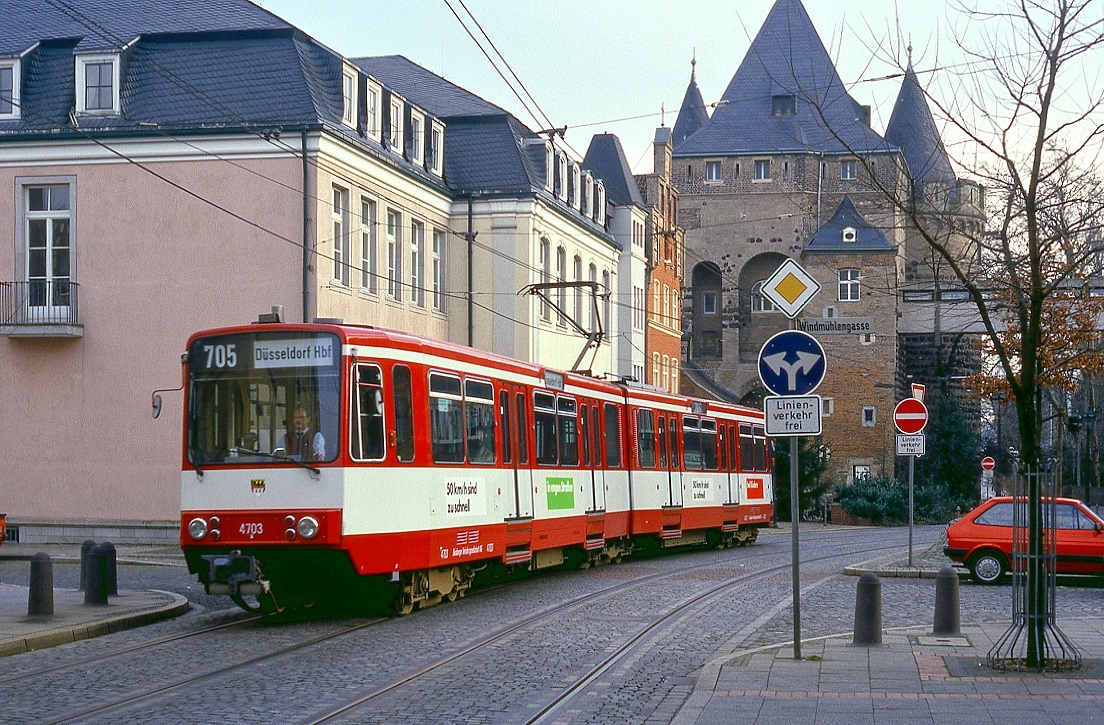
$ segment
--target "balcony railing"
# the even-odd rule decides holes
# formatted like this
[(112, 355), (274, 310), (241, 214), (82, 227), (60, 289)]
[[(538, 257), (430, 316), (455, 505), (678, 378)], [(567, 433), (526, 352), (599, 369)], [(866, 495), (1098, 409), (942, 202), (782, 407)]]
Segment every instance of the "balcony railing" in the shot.
[(16, 337), (82, 337), (84, 326), (80, 323), (78, 303), (79, 284), (66, 279), (15, 281), (0, 282), (0, 335)]

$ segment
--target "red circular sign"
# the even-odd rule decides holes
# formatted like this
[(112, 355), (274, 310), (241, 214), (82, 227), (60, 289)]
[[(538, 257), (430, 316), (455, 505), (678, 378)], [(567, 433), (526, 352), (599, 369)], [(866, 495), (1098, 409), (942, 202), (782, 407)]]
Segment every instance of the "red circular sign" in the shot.
[(981, 461), (981, 465), (982, 469), (987, 471), (995, 469), (995, 459), (990, 456), (985, 456)]
[(901, 433), (913, 435), (920, 433), (928, 423), (928, 411), (923, 402), (914, 398), (906, 398), (898, 403), (894, 411), (894, 424)]

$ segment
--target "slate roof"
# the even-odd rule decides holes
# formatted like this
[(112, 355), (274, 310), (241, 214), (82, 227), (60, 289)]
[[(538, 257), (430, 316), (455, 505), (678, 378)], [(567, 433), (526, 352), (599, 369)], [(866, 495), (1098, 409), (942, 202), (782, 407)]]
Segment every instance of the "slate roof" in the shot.
[(592, 139), (582, 163), (583, 168), (591, 171), (594, 176), (603, 180), (607, 197), (616, 206), (636, 205), (644, 208), (644, 202), (632, 173), (619, 138), (612, 134), (596, 134)]
[(695, 71), (692, 65), (691, 78), (682, 102), (673, 130), (672, 145), (676, 146), (709, 122), (709, 114), (699, 87), (696, 82)]
[[(849, 196), (844, 196), (831, 218), (813, 236), (806, 246), (803, 253), (880, 252), (895, 252), (896, 248), (879, 229), (866, 220), (854, 205)], [(843, 242), (843, 230), (848, 227), (855, 229), (856, 237), (854, 242)]]
[(433, 115), (442, 118), (461, 116), (505, 115), (506, 111), (497, 106), (435, 74), (400, 55), (357, 58), (350, 61), (382, 83), (398, 91), (404, 98)]
[[(847, 93), (824, 46), (800, 0), (777, 0), (772, 8), (708, 123), (683, 141), (675, 140), (675, 156), (694, 156), (795, 151), (834, 153), (886, 151), (894, 150), (868, 124), (869, 112)], [(773, 96), (795, 96), (794, 115), (772, 115)]]
[(945, 183), (954, 182), (956, 178), (924, 93), (910, 63), (906, 71), (886, 132), (886, 140), (902, 149), (913, 181), (919, 184), (934, 182)]

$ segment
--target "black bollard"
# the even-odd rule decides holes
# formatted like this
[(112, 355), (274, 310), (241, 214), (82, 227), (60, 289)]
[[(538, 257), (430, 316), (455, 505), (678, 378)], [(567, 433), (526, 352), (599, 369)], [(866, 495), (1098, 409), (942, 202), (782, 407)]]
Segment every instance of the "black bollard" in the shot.
[(52, 561), (48, 554), (39, 552), (33, 555), (30, 566), (30, 574), (28, 604), (28, 617), (53, 617), (54, 611)]
[(868, 645), (881, 644), (882, 640), (881, 616), (881, 582), (876, 574), (868, 572), (861, 575), (857, 587), (853, 645)]
[(86, 606), (100, 606), (108, 604), (108, 585), (107, 554), (103, 547), (96, 545), (90, 550), (88, 560), (88, 576), (84, 602)]
[(110, 596), (118, 596), (117, 569), (117, 558), (115, 546), (110, 542), (104, 542), (101, 546), (105, 551), (107, 559), (107, 581), (108, 579), (107, 591)]
[(92, 547), (96, 545), (94, 541), (89, 539), (84, 541), (81, 546), (81, 560), (80, 583), (80, 590), (82, 591), (86, 590), (87, 578), (88, 554)]
[(933, 635), (960, 635), (959, 578), (952, 566), (943, 566), (936, 576), (936, 596), (934, 618)]

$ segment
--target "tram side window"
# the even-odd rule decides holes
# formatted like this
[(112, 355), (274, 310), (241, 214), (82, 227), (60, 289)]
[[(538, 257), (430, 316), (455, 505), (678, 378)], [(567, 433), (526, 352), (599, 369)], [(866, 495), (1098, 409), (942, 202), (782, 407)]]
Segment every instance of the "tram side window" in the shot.
[(351, 456), (358, 460), (383, 460), (386, 455), (382, 372), (379, 366), (360, 364), (355, 367), (355, 381), (352, 405)]
[(701, 470), (702, 466), (701, 436), (698, 419), (687, 416), (683, 416), (683, 453), (684, 469), (689, 470)]
[(536, 392), (534, 396), (534, 420), (536, 451), (536, 462), (541, 465), (556, 465), (559, 460), (557, 445), (555, 400), (552, 394)]
[(402, 365), (396, 365), (392, 370), (393, 388), (393, 405), (395, 412), (395, 445), (397, 458), (401, 462), (411, 462), (414, 458), (414, 432), (411, 375), (409, 367)]
[(756, 471), (768, 471), (767, 441), (764, 428), (760, 426), (754, 426), (752, 430), (754, 438), (754, 463)]
[(617, 406), (607, 402), (604, 406), (605, 432), (604, 443), (606, 464), (610, 468), (621, 468), (621, 441), (619, 412)]
[(430, 392), (429, 396), (432, 452), (433, 460), (439, 463), (460, 463), (464, 462), (463, 411), (461, 392), (461, 382), (459, 376), (431, 373), (429, 377)]
[(578, 420), (579, 430), (579, 437), (582, 448), (581, 454), (582, 458), (582, 464), (585, 466), (590, 466), (590, 438), (588, 424), (588, 406), (584, 404), (580, 406), (580, 411)]
[(577, 426), (576, 401), (565, 397), (558, 397), (557, 401), (558, 413), (560, 456), (560, 464), (566, 466), (577, 466), (579, 462), (579, 448)]
[(678, 443), (679, 441), (677, 417), (673, 416), (668, 419), (669, 425), (669, 433), (670, 455), (671, 466), (673, 470), (679, 470), (679, 450)]
[(727, 444), (729, 460), (729, 470), (735, 472), (739, 470), (736, 448), (737, 438), (734, 427), (729, 425), (727, 429)]
[(660, 417), (657, 425), (658, 437), (659, 463), (661, 468), (667, 469), (667, 449), (666, 426), (665, 418)]
[(499, 398), (500, 414), (502, 422), (503, 438), (503, 462), (509, 464), (513, 462), (512, 430), (511, 417), (509, 407), (509, 396), (506, 390), (502, 390), (499, 394)]
[(592, 407), (591, 418), (591, 435), (594, 464), (599, 467), (602, 465), (601, 440), (603, 435), (600, 420), (600, 406), (596, 404)]
[(517, 415), (518, 460), (520, 465), (527, 465), (529, 462), (528, 443), (528, 427), (526, 398), (524, 393), (517, 393), (515, 399)]
[(465, 419), (469, 461), (473, 463), (494, 463), (496, 459), (494, 405), (493, 388), (490, 382), (465, 380)]
[(716, 422), (712, 420), (701, 419), (701, 444), (702, 464), (705, 470), (715, 471), (718, 467), (718, 442), (717, 437)]
[(656, 462), (655, 450), (654, 421), (653, 411), (645, 409), (638, 409), (637, 416), (638, 455), (641, 468), (655, 468)]
[(754, 447), (755, 443), (752, 436), (751, 426), (746, 424), (741, 424), (739, 428), (741, 470), (746, 471), (751, 471), (756, 470), (754, 463), (755, 458), (754, 453)]

